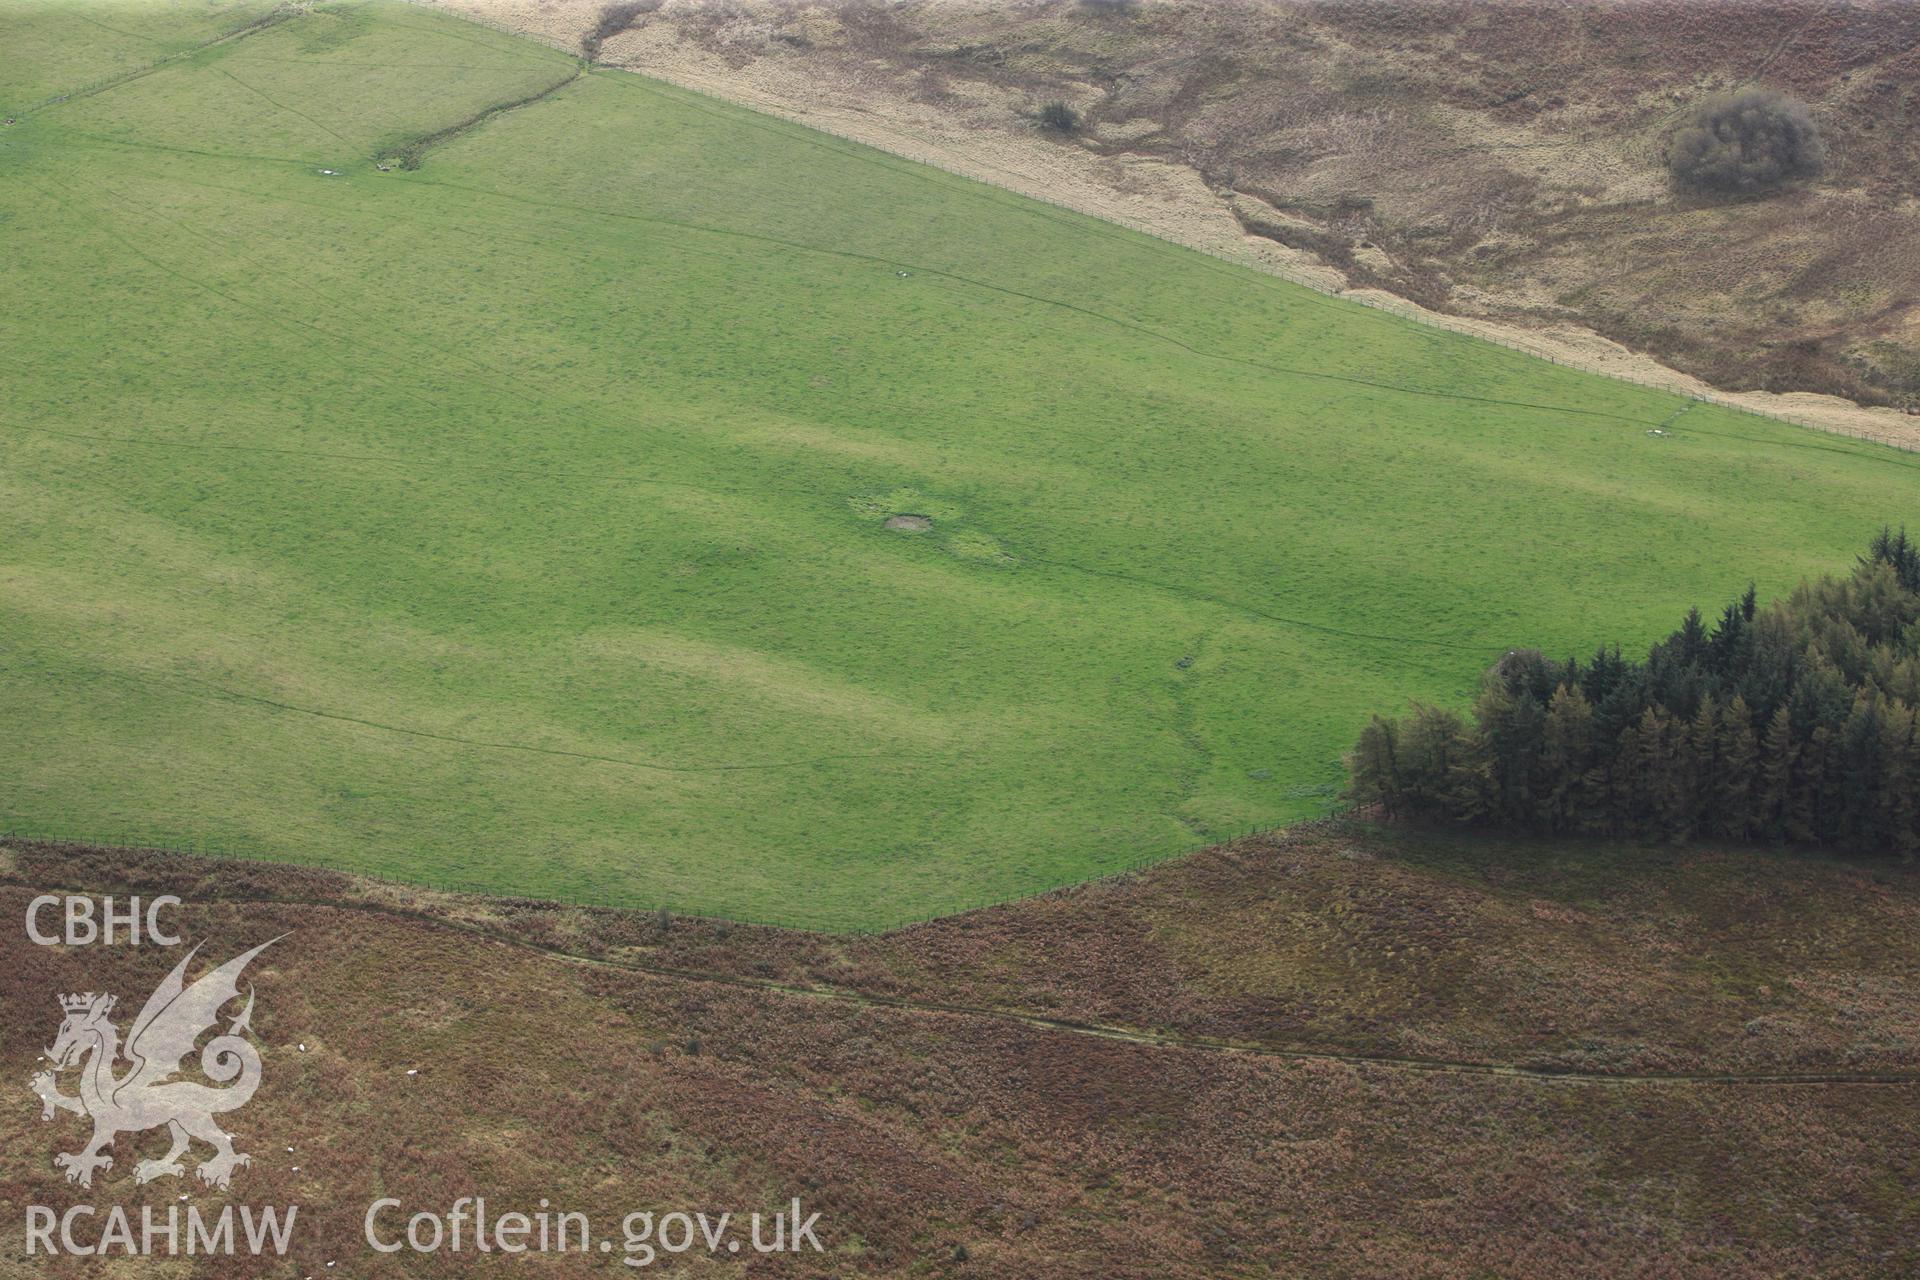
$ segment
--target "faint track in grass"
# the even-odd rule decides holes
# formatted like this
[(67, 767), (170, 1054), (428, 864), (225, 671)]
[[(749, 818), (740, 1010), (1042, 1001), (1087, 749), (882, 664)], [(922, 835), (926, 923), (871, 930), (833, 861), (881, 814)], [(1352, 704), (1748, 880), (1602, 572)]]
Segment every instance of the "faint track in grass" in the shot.
[(1408, 645), (1487, 655), (1499, 646), (1413, 636), (1400, 636), (1350, 630), (1266, 611), (1246, 603), (1177, 584), (1119, 570), (1104, 569), (1036, 555), (1022, 555), (1023, 560), (1077, 573), (1127, 582), (1234, 611), (1280, 625), (1342, 638), (1398, 645)]
[(317, 118), (279, 101), (254, 84), (235, 75), (225, 67), (215, 66), (211, 68), (261, 99), (277, 110), (302, 120), (343, 144), (348, 141), (343, 135)]
[[(171, 682), (195, 685), (211, 697), (262, 706), (276, 711), (351, 725), (397, 735), (477, 749), (543, 755), (618, 766), (641, 771), (680, 774), (704, 774), (771, 771), (804, 768), (820, 764), (857, 761), (949, 759), (893, 750), (863, 753), (839, 753), (785, 760), (730, 763), (672, 764), (552, 747), (448, 734), (287, 703), (259, 695), (245, 693), (188, 675), (170, 676)], [(129, 673), (100, 671), (96, 676), (149, 689), (164, 685), (166, 680), (148, 680)]]
[(456, 459), (423, 458), (411, 459), (395, 455), (363, 454), (210, 441), (153, 439), (75, 432), (15, 422), (0, 422), (0, 429), (9, 429), (84, 443), (129, 447), (261, 454), (391, 468), (404, 474), (462, 472), (467, 474), (533, 477), (562, 480), (587, 480), (678, 489), (709, 496), (756, 498), (772, 493), (827, 499), (842, 496), (810, 489), (763, 486), (729, 487), (622, 474), (605, 469), (585, 471), (517, 466), (509, 464), (463, 463)]
[(213, 48), (238, 41), (286, 21), (294, 15), (290, 10), (276, 8), (261, 18), (184, 50), (168, 55), (153, 62), (81, 87), (52, 96), (22, 110), (20, 114), (29, 115), (66, 103), (92, 97), (138, 80)]
[(1069, 312), (1178, 349), (1197, 358), (1245, 367), (1260, 372), (1330, 381), (1404, 395), (1533, 410), (1643, 426), (1656, 426), (1658, 421), (1608, 411), (1442, 390), (1272, 363), (1198, 347), (1179, 338), (1093, 308), (924, 264), (848, 249), (836, 248), (745, 230), (551, 200), (430, 179), (418, 180), (452, 190), (529, 205), (767, 244), (786, 249), (872, 264), (896, 271), (905, 270)]
[[(617, 474), (604, 470), (583, 472), (402, 457), (201, 441), (155, 440), (67, 431), (33, 425), (0, 421), (0, 430), (10, 429), (85, 443), (127, 447), (252, 453), (396, 468), (403, 472), (427, 469), (485, 475), (512, 475), (564, 480), (579, 479), (671, 488), (713, 497), (754, 498), (771, 493), (838, 502), (844, 495), (834, 491), (772, 486), (729, 487)], [(1498, 645), (1348, 630), (1267, 611), (1244, 602), (1130, 572), (1095, 567), (1024, 552), (1017, 560), (1063, 571), (1130, 583), (1282, 626), (1336, 637), (1399, 646), (1413, 646), (1482, 654), (1491, 653)]]
[[(1274, 374), (1332, 381), (1405, 395), (1535, 410), (1642, 427), (1663, 428), (1700, 402), (1694, 398), (1660, 421), (1607, 411), (1447, 391), (1271, 363), (1197, 347), (1171, 335), (1090, 308), (952, 272), (888, 258), (733, 229), (530, 197), (425, 178), (413, 180), (470, 194), (613, 219), (663, 225), (725, 237), (742, 238), (806, 252), (870, 262), (894, 269), (905, 269), (1076, 313), (1174, 347), (1198, 358), (1231, 363)], [(1762, 446), (1817, 450), (1920, 470), (1919, 462), (1877, 451), (1799, 440), (1761, 441), (1740, 432), (1691, 428), (1689, 434)], [(303, 319), (291, 319), (248, 304), (142, 253), (149, 265), (278, 324), (303, 327), (338, 342), (355, 345), (349, 338)], [(525, 399), (535, 398), (499, 371), (459, 353), (439, 350), (509, 384), (501, 389)], [(554, 93), (582, 77), (577, 73), (538, 95), (481, 112), (482, 119)], [(476, 117), (466, 128), (482, 122)], [(1308, 293), (1317, 302), (1328, 301)], [(101, 139), (123, 146), (119, 140)]]

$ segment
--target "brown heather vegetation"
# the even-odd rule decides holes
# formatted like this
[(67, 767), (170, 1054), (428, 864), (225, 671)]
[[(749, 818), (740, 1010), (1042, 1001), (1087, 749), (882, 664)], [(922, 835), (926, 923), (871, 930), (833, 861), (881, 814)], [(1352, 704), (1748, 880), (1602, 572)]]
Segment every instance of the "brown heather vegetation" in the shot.
[[(1236, 217), (1247, 233), (1309, 252), (1357, 287), (1383, 289), (1436, 310), (1522, 328), (1588, 328), (1725, 390), (1820, 391), (1879, 405), (1920, 404), (1920, 102), (1920, 7), (1902, 0), (1703, 0), (1338, 3), (1262, 0), (1238, 3), (870, 3), (866, 0), (672, 0), (600, 48), (603, 61), (699, 83), (727, 97), (804, 113), (829, 128), (881, 129), (986, 176), (1031, 168), (1021, 147), (1042, 145), (1110, 188), (1113, 216), (1127, 221), (1163, 190), (1190, 189), (1192, 218)], [(1753, 88), (1780, 91), (1807, 105), (1827, 145), (1822, 176), (1768, 200), (1680, 191), (1668, 177), (1668, 143), (1691, 109), (1713, 96)], [(604, 0), (428, 0), (571, 49), (596, 30)], [(1036, 129), (1037, 108), (1058, 100), (1079, 114), (1075, 134)]]
[[(1225, 847), (1151, 872), (872, 939), (833, 938), (617, 912), (427, 895), (323, 872), (40, 845), (9, 846), (0, 912), (17, 922), (31, 890), (181, 891), (183, 932), (223, 953), (292, 929), (257, 972), (267, 1083), (232, 1126), (258, 1161), (234, 1183), (238, 1200), (305, 1204), (299, 1256), (269, 1275), (434, 1276), (463, 1273), (470, 1259), (376, 1259), (359, 1245), (359, 1217), (375, 1193), (438, 1209), (479, 1190), (501, 1207), (546, 1197), (611, 1223), (630, 1208), (764, 1209), (795, 1193), (824, 1214), (825, 1258), (724, 1267), (748, 1275), (1647, 1277), (1899, 1277), (1920, 1264), (1920, 963), (1888, 941), (1920, 935), (1920, 871), (1711, 850), (1660, 851), (1455, 841), (1334, 823)], [(56, 992), (92, 987), (139, 1000), (176, 957), (153, 949), (36, 949), (13, 927), (0, 934), (0, 1073), (21, 1082), (57, 1021)], [(989, 1013), (1008, 1009), (1301, 1050), (1643, 1073), (1860, 1075), (1906, 1083), (1547, 1079), (1104, 1037)], [(21, 1088), (0, 1122), (0, 1205), (77, 1203), (49, 1162), (78, 1141), (77, 1121), (45, 1125)], [(128, 1185), (133, 1141), (122, 1138), (119, 1164), (92, 1201), (166, 1204), (177, 1191)], [(118, 1275), (255, 1276), (257, 1265), (206, 1263)], [(607, 1260), (549, 1259), (543, 1275), (609, 1274)], [(77, 1259), (34, 1274), (95, 1275)], [(722, 1272), (692, 1260), (673, 1273)]]

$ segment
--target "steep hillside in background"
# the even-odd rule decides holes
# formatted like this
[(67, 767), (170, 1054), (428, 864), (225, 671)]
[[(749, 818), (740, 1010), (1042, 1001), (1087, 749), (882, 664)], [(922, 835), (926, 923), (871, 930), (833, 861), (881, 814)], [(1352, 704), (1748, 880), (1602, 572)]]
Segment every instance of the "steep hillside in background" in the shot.
[[(720, 4), (667, 0), (603, 41), (599, 57), (880, 141), (974, 172), (1106, 189), (1114, 217), (1208, 241), (1230, 215), (1236, 231), (1279, 244), (1281, 261), (1321, 263), (1331, 283), (1381, 289), (1441, 312), (1546, 331), (1570, 356), (1628, 365), (1607, 339), (1725, 389), (1828, 393), (1875, 405), (1920, 405), (1920, 140), (1912, 124), (1920, 78), (1920, 8), (1911, 4), (1705, 3), (1165, 4), (1056, 0), (1016, 5), (790, 0)], [(1676, 195), (1663, 168), (1664, 139), (1679, 111), (1713, 90), (1755, 83), (1780, 88), (1811, 103), (1825, 132), (1831, 163), (1818, 183), (1767, 200), (1722, 201)], [(451, 0), (453, 7), (573, 48), (594, 24), (601, 0)], [(1039, 108), (1057, 98), (1083, 116), (1077, 137), (1040, 129)]]

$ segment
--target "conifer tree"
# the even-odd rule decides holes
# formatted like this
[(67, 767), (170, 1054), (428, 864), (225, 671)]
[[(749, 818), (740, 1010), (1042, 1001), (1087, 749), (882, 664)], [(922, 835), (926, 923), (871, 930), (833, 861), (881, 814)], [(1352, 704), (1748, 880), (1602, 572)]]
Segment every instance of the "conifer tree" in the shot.
[(1883, 563), (1892, 567), (1905, 590), (1920, 595), (1920, 541), (1910, 540), (1904, 525), (1896, 535), (1887, 527), (1871, 541), (1868, 557), (1863, 558), (1863, 563), (1872, 562)]
[(1751, 585), (1741, 600), (1728, 604), (1708, 641), (1706, 664), (1716, 675), (1724, 676), (1740, 668), (1744, 663), (1750, 643), (1750, 627), (1756, 608), (1755, 589)]
[[(1783, 703), (1774, 712), (1768, 724), (1760, 750), (1760, 762), (1754, 808), (1757, 833), (1775, 842), (1787, 839), (1794, 817), (1796, 766), (1800, 748), (1795, 740), (1790, 707)], [(1804, 829), (1806, 820), (1802, 816), (1798, 824)]]
[(1758, 744), (1751, 713), (1744, 698), (1737, 694), (1720, 716), (1717, 747), (1718, 786), (1713, 816), (1715, 834), (1724, 839), (1743, 840), (1758, 827), (1753, 803), (1758, 753)]
[(1680, 748), (1687, 736), (1685, 726), (1657, 708), (1650, 707), (1644, 715), (1640, 729), (1642, 749), (1641, 769), (1645, 777), (1650, 804), (1643, 833), (1654, 838), (1677, 839), (1691, 826), (1691, 790), (1682, 774)]
[(1910, 857), (1920, 850), (1920, 771), (1920, 743), (1916, 743), (1915, 709), (1902, 702), (1894, 701), (1885, 705), (1881, 719), (1884, 771), (1880, 793), (1882, 809), (1881, 819), (1888, 844), (1903, 856)]
[(1603, 646), (1589, 662), (1549, 660), (1537, 650), (1511, 649), (1486, 673), (1470, 719), (1418, 704), (1404, 721), (1375, 720), (1366, 727), (1351, 757), (1355, 799), (1420, 818), (1562, 833), (1617, 833), (1678, 842), (1696, 838), (1817, 842), (1909, 857), (1920, 856), (1920, 589), (1920, 545), (1884, 530), (1849, 577), (1813, 579), (1762, 610), (1753, 587), (1723, 609), (1710, 632), (1695, 609), (1639, 663)]
[(1835, 775), (1835, 730), (1827, 725), (1817, 725), (1802, 748), (1797, 770), (1793, 804), (1788, 817), (1788, 833), (1790, 840), (1830, 842), (1838, 837), (1840, 826), (1838, 804), (1830, 798), (1830, 781)]
[(1397, 722), (1375, 715), (1364, 729), (1348, 763), (1352, 778), (1352, 798), (1361, 805), (1378, 805), (1387, 816), (1395, 816), (1403, 809), (1397, 754), (1399, 727)]
[(1677, 660), (1683, 666), (1699, 666), (1708, 652), (1708, 637), (1700, 611), (1697, 606), (1689, 609), (1681, 628), (1674, 636)]
[(1648, 780), (1644, 770), (1646, 756), (1640, 722), (1624, 727), (1618, 735), (1609, 773), (1608, 799), (1611, 831), (1636, 834), (1644, 832), (1653, 806)]
[(1527, 827), (1539, 824), (1542, 793), (1540, 770), (1545, 728), (1545, 708), (1531, 698), (1516, 696), (1496, 670), (1496, 676), (1485, 681), (1473, 713), (1485, 745), (1490, 803), (1496, 820), (1508, 826)]
[(1888, 833), (1881, 831), (1882, 789), (1886, 772), (1883, 709), (1877, 696), (1862, 690), (1839, 738), (1840, 774), (1839, 783), (1840, 833), (1847, 842), (1865, 845)]
[(1482, 792), (1484, 769), (1478, 744), (1457, 715), (1425, 704), (1416, 704), (1399, 742), (1403, 801), (1412, 809), (1432, 819), (1464, 823), (1480, 821), (1487, 815)]
[(1547, 829), (1558, 832), (1570, 831), (1581, 825), (1580, 807), (1588, 793), (1588, 775), (1592, 765), (1592, 710), (1577, 684), (1565, 683), (1557, 689), (1548, 708), (1543, 735), (1542, 772), (1545, 791), (1541, 814)]
[(1682, 843), (1696, 832), (1711, 833), (1721, 825), (1720, 802), (1722, 775), (1719, 757), (1720, 707), (1717, 699), (1710, 695), (1702, 700), (1698, 711), (1677, 744), (1677, 773), (1685, 795), (1676, 822), (1669, 826), (1668, 838)]

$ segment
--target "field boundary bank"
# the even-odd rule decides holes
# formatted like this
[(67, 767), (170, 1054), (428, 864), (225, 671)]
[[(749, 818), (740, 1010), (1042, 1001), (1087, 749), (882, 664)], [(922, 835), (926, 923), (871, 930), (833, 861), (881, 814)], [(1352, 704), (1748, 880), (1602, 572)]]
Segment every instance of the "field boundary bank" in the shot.
[(551, 85), (520, 98), (487, 106), (460, 121), (412, 140), (394, 149), (401, 168), (411, 171), (420, 169), (430, 150), (483, 127), (496, 117), (536, 104), (564, 90), (586, 74), (590, 64), (583, 59), (578, 61), (568, 74)]
[[(574, 965), (640, 974), (668, 981), (709, 984), (785, 997), (814, 999), (867, 1008), (1010, 1023), (1040, 1030), (1126, 1044), (1289, 1061), (1335, 1063), (1354, 1067), (1578, 1085), (1794, 1087), (1843, 1085), (1889, 1087), (1920, 1086), (1920, 1071), (1871, 1071), (1607, 1073), (1404, 1055), (1353, 1053), (1295, 1045), (1234, 1041), (1040, 1014), (1007, 1007), (886, 996), (842, 987), (804, 984), (582, 954), (428, 911), (384, 903), (292, 895), (246, 894), (213, 899), (221, 904), (304, 907), (388, 917), (463, 934)], [(55, 892), (55, 887), (29, 884), (15, 873), (0, 873), (0, 885), (33, 892)], [(100, 891), (69, 885), (57, 890), (80, 894)]]
[(178, 62), (182, 62), (218, 46), (240, 40), (293, 18), (297, 12), (280, 4), (262, 17), (190, 47), (162, 57), (148, 64), (127, 70), (45, 98), (20, 110), (20, 115), (30, 115), (67, 102), (94, 96), (155, 73)]
[[(1457, 337), (1478, 340), (1568, 369), (1819, 432), (1874, 443), (1906, 452), (1920, 452), (1920, 440), (1889, 435), (1741, 403), (1729, 393), (1691, 390), (1586, 361), (1563, 358), (1524, 343), (1449, 322), (1453, 318), (1394, 295), (1389, 303), (1352, 291), (1333, 289), (1275, 265), (1225, 252), (1195, 241), (1156, 231), (1025, 187), (1016, 187), (994, 177), (985, 169), (967, 169), (836, 129), (826, 123), (762, 103), (737, 100), (659, 68), (630, 67), (610, 62), (595, 62), (589, 67), (629, 74), (735, 109), (765, 116), (857, 146), (1031, 200), (1307, 289), (1320, 296), (1363, 306)], [(1867, 407), (1845, 402), (1865, 413)], [(520, 32), (510, 32), (523, 38), (536, 38)]]

